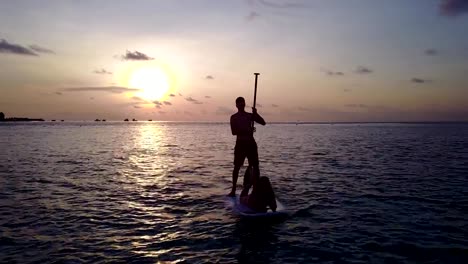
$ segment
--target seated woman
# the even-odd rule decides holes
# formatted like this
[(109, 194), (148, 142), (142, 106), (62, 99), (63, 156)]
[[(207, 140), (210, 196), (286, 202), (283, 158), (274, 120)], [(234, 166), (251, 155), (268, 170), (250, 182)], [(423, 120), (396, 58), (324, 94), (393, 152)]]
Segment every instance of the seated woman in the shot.
[(275, 195), (272, 187), (268, 177), (262, 176), (258, 180), (253, 182), (253, 189), (251, 194), (242, 196), (240, 198), (240, 202), (255, 211), (260, 212), (267, 212), (269, 207), (275, 213), (277, 207)]

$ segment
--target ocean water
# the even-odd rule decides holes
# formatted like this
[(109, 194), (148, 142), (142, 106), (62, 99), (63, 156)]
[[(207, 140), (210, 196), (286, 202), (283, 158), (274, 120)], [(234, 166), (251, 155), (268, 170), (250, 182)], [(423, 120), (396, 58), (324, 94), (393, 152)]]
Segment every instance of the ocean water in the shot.
[(54, 123), (0, 123), (0, 263), (7, 263), (248, 263), (468, 263), (468, 124), (274, 124), (257, 128), (256, 138), (259, 148), (262, 175), (270, 177), (279, 200), (288, 207), (291, 216), (281, 221), (263, 221), (239, 218), (226, 207), (224, 197), (230, 190), (234, 140), (228, 124), (135, 122), (72, 122)]

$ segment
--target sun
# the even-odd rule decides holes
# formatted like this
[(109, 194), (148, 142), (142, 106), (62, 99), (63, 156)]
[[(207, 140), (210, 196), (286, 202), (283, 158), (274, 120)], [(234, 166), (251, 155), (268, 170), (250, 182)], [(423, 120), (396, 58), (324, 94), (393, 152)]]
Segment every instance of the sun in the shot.
[(138, 96), (143, 99), (150, 101), (159, 100), (163, 98), (170, 88), (170, 84), (168, 76), (162, 68), (156, 67), (146, 67), (137, 69), (131, 73), (129, 80), (130, 87), (142, 90), (136, 94)]

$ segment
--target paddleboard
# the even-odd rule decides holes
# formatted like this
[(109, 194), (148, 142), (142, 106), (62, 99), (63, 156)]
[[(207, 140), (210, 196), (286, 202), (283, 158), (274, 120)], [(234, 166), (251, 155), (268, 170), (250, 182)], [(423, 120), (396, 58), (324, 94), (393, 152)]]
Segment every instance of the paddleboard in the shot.
[(258, 212), (253, 210), (247, 206), (241, 203), (239, 199), (239, 195), (234, 197), (226, 197), (226, 203), (228, 208), (229, 208), (237, 215), (244, 217), (260, 218), (267, 217), (286, 217), (288, 214), (284, 205), (277, 199), (276, 198), (277, 208), (276, 212), (271, 211), (270, 209), (266, 212)]

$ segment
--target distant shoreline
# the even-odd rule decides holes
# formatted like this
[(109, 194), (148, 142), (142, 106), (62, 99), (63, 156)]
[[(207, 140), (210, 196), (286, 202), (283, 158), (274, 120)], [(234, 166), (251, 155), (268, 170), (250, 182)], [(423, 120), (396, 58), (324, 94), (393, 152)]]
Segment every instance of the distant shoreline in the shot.
[(13, 117), (15, 118), (8, 118), (1, 120), (0, 121), (1, 122), (25, 122), (38, 121), (42, 122), (45, 121), (44, 119), (40, 118), (17, 118)]
[[(281, 124), (304, 125), (314, 124), (321, 125), (335, 125), (358, 124), (468, 124), (468, 121), (383, 121), (361, 122), (300, 122), (282, 121), (277, 122), (270, 122), (266, 125), (273, 124)], [(229, 124), (229, 121), (154, 121), (143, 121), (135, 121), (138, 123), (149, 123), (147, 122), (156, 123), (187, 123), (210, 124)], [(55, 120), (34, 119), (28, 118), (7, 118), (9, 119), (0, 120), (0, 122), (32, 122), (36, 121), (37, 122), (56, 123)], [(97, 123), (92, 120), (70, 120), (64, 122), (68, 123)], [(127, 123), (131, 124), (136, 122), (129, 122), (117, 120), (109, 120), (105, 123)], [(63, 123), (64, 121), (59, 122)]]

